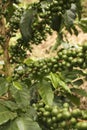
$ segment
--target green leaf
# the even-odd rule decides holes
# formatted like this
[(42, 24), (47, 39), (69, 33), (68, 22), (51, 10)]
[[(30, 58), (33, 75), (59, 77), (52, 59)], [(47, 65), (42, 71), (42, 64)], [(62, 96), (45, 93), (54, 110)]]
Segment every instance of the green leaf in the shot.
[(87, 97), (87, 92), (83, 89), (73, 88), (72, 91), (73, 92), (76, 94), (77, 94), (83, 97), (83, 96), (86, 97)]
[(64, 22), (67, 28), (71, 27), (73, 24), (76, 17), (76, 6), (77, 5), (73, 4), (71, 5), (71, 9), (67, 10), (64, 15)]
[(10, 87), (10, 91), (12, 96), (17, 104), (19, 108), (23, 108), (23, 109), (28, 106), (30, 102), (29, 103), (30, 99), (30, 94), (29, 89), (27, 85), (21, 82), (22, 88), (22, 90), (19, 90), (17, 89), (13, 86)]
[(39, 86), (38, 89), (39, 93), (43, 100), (46, 104), (52, 105), (54, 96), (50, 83), (45, 80), (43, 80), (39, 82), (38, 85)]
[(53, 73), (50, 73), (50, 77), (49, 77), (51, 81), (54, 88), (57, 88), (58, 86), (57, 77), (58, 76)]
[(17, 104), (13, 101), (7, 100), (9, 101), (1, 100), (0, 103), (1, 104), (5, 106), (7, 108), (12, 111), (19, 109), (18, 108)]
[(57, 79), (59, 84), (63, 89), (69, 93), (71, 93), (71, 92), (69, 88), (65, 82), (58, 78), (59, 79)]
[(20, 91), (19, 90), (16, 94), (15, 92), (15, 97), (16, 103), (17, 103), (19, 107), (27, 107), (29, 104), (30, 94), (29, 96), (29, 91), (25, 89), (26, 90)]
[(9, 128), (10, 121), (9, 121), (5, 123), (6, 124), (0, 125), (0, 130), (7, 130), (8, 126)]
[(17, 117), (17, 113), (12, 112), (7, 109), (7, 108), (0, 104), (0, 125), (1, 125), (5, 123), (10, 120), (12, 120)]
[(86, 119), (87, 121), (87, 110), (83, 110), (85, 111), (82, 111), (82, 115), (83, 119)]
[(81, 86), (83, 83), (83, 79), (79, 79), (75, 81), (72, 83), (76, 86)]
[(29, 58), (25, 59), (24, 63), (27, 65), (29, 65), (35, 61), (35, 59), (33, 58)]
[(75, 80), (81, 76), (85, 76), (84, 72), (82, 71), (84, 70), (75, 69), (70, 72), (68, 71), (67, 70), (62, 72), (62, 74), (66, 82), (70, 82), (71, 84), (72, 80)]
[(78, 22), (78, 26), (82, 29), (84, 33), (87, 33), (87, 18), (82, 18), (84, 19), (80, 19), (82, 20)]
[(6, 79), (2, 78), (0, 78), (0, 96), (1, 96), (7, 92), (8, 90), (8, 81), (7, 83)]
[(19, 117), (21, 118), (18, 118), (10, 123), (10, 125), (8, 129), (6, 130), (41, 130), (41, 129), (38, 124), (38, 123), (32, 120), (30, 119), (32, 118), (23, 117)]
[(79, 98), (75, 95), (67, 93), (66, 95), (70, 101), (76, 105), (77, 106), (81, 105), (80, 104), (80, 98)]
[(29, 106), (29, 109), (28, 107), (26, 114), (25, 112), (25, 116), (30, 118), (35, 121), (37, 118), (37, 113), (35, 109), (34, 108), (34, 107)]
[(25, 10), (25, 11), (22, 17), (21, 16), (20, 25), (20, 30), (22, 34), (24, 40), (28, 42), (32, 37), (32, 23), (34, 19), (36, 12), (37, 11), (32, 9), (29, 9)]
[(16, 81), (14, 81), (13, 84), (14, 87), (19, 90), (22, 90), (22, 86), (20, 82)]
[(50, 79), (54, 87), (55, 88), (59, 87), (59, 86), (63, 88), (63, 89), (69, 93), (71, 93), (70, 89), (69, 88), (65, 82), (63, 81), (62, 76), (59, 72), (59, 74), (53, 73), (55, 74), (51, 73), (50, 76), (51, 74)]
[(52, 17), (52, 21), (51, 26), (52, 29), (58, 32), (61, 30), (62, 21), (62, 17), (56, 14), (56, 15)]

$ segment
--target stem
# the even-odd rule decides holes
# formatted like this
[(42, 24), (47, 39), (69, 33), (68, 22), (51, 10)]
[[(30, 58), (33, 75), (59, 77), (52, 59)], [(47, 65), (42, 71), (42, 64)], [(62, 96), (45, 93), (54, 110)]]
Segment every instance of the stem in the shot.
[(4, 65), (5, 74), (6, 76), (10, 76), (10, 68), (9, 55), (9, 50), (8, 52), (9, 44), (9, 40), (11, 39), (7, 38), (6, 37), (6, 41), (4, 47), (4, 57), (5, 67)]
[(58, 46), (61, 44), (62, 38), (61, 33), (59, 33), (57, 37), (55, 45), (51, 48), (51, 50), (52, 52), (56, 50), (57, 50)]
[[(10, 68), (9, 55), (9, 49), (8, 51), (9, 47), (10, 35), (8, 35), (10, 30), (6, 28), (6, 20), (4, 16), (5, 15), (1, 15), (0, 22), (0, 34), (4, 39), (4, 40), (1, 44), (3, 51), (4, 67), (4, 72), (2, 72), (6, 75), (4, 76), (10, 76)], [(0, 2), (0, 6), (2, 6), (2, 11), (3, 11), (7, 8), (8, 4), (8, 3), (3, 5), (1, 1)]]

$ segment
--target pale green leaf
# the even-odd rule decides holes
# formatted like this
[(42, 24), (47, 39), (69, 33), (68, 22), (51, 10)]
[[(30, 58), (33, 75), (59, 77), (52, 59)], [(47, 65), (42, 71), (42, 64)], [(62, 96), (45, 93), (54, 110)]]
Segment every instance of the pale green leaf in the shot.
[(41, 80), (43, 81), (39, 81), (41, 82), (37, 85), (39, 86), (38, 89), (39, 93), (43, 100), (46, 104), (52, 105), (54, 97), (54, 96), (50, 83), (45, 80)]
[(29, 58), (25, 59), (24, 63), (27, 65), (29, 65), (35, 61), (35, 59), (33, 58)]
[(14, 80), (13, 85), (16, 89), (21, 90), (22, 89), (22, 85), (19, 83), (21, 82), (15, 81)]
[(58, 76), (53, 73), (50, 74), (50, 79), (54, 88), (57, 88), (58, 86), (57, 77)]
[(12, 122), (11, 123), (8, 129), (6, 130), (41, 130), (41, 129), (38, 124), (38, 123), (33, 121), (33, 120), (30, 119), (32, 118), (21, 117), (19, 118), (18, 118)]
[(69, 88), (66, 83), (59, 78), (57, 78), (59, 84), (63, 89), (69, 93), (71, 93), (71, 92)]
[(51, 73), (50, 76), (51, 74), (50, 79), (51, 81), (53, 86), (55, 87), (53, 88), (61, 87), (66, 91), (69, 93), (71, 93), (70, 89), (69, 88), (65, 82), (63, 81), (62, 76), (59, 72), (59, 74), (53, 73), (55, 74)]

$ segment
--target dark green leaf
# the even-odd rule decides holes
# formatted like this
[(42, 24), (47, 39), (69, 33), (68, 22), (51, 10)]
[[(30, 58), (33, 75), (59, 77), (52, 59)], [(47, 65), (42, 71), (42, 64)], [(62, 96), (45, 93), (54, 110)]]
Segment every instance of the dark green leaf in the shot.
[(85, 19), (81, 19), (78, 23), (78, 26), (82, 29), (84, 33), (87, 33), (87, 18), (83, 18)]
[(8, 110), (7, 108), (0, 104), (0, 125), (4, 124), (5, 123), (10, 120), (12, 120), (17, 117), (17, 113), (14, 113)]
[(79, 79), (75, 81), (74, 80), (73, 84), (79, 86), (83, 84), (83, 80), (81, 79)]
[(87, 92), (83, 89), (79, 89), (81, 88), (77, 89), (79, 88), (73, 88), (72, 91), (73, 92), (78, 95), (82, 96), (83, 97), (87, 97)]
[(72, 103), (76, 105), (77, 106), (81, 105), (80, 104), (80, 97), (79, 99), (76, 95), (70, 94), (69, 93), (67, 94), (66, 95), (71, 102)]
[(10, 122), (9, 120), (8, 122), (4, 123), (6, 124), (0, 125), (0, 130), (7, 130), (8, 126), (9, 128)]
[(7, 23), (9, 21), (13, 14), (15, 10), (15, 8), (13, 4), (11, 2), (7, 8), (8, 12), (6, 16)]
[(59, 32), (61, 28), (62, 22), (62, 17), (57, 15), (55, 15), (52, 19), (51, 28), (56, 31)]
[(0, 78), (0, 96), (1, 96), (7, 92), (8, 90), (8, 81), (7, 83), (6, 79), (2, 78)]
[(23, 36), (24, 40), (28, 42), (32, 37), (32, 23), (34, 19), (36, 11), (36, 10), (31, 9), (27, 9), (27, 11), (26, 9), (22, 17), (21, 18), (20, 24), (20, 28), (22, 35)]
[(1, 104), (8, 108), (8, 109), (13, 111), (18, 109), (18, 107), (16, 103), (12, 101), (8, 100), (9, 101), (1, 100), (0, 103)]
[(62, 74), (66, 82), (72, 82), (72, 80), (74, 80), (78, 78), (78, 76), (82, 75), (80, 76), (84, 75), (83, 76), (85, 75), (83, 71), (81, 70), (75, 69), (70, 72), (71, 71), (63, 71)]

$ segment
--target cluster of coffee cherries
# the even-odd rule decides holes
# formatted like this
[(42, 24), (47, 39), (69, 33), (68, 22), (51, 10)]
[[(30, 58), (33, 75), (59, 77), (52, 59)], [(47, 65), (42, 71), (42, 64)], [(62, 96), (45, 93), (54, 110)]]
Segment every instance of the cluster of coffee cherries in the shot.
[(75, 48), (77, 47), (73, 47), (66, 49), (64, 49), (64, 48), (59, 51), (58, 50), (57, 56), (50, 58), (38, 60), (29, 64), (27, 72), (29, 72), (31, 76), (32, 75), (34, 76), (32, 77), (37, 77), (42, 75), (43, 76), (50, 73), (50, 72), (54, 72), (55, 73), (59, 71), (63, 71), (67, 70), (69, 71), (76, 67), (78, 67), (82, 69), (86, 69), (87, 67), (86, 68), (87, 64), (87, 44), (83, 44), (81, 47)]
[[(76, 2), (76, 0), (67, 0), (69, 1), (63, 0), (58, 0), (46, 1), (44, 0), (32, 5), (32, 9), (36, 10), (37, 11), (38, 19), (37, 18), (33, 21), (32, 26), (33, 32), (33, 36), (32, 36), (33, 38), (32, 43), (36, 44), (36, 45), (40, 44), (43, 40), (46, 40), (47, 36), (47, 34), (52, 34), (52, 28), (54, 31), (54, 27), (52, 27), (56, 25), (53, 25), (57, 23), (58, 26), (62, 26), (59, 24), (58, 24), (61, 20), (62, 17), (66, 11), (67, 10), (71, 8), (71, 4)], [(54, 21), (55, 18), (55, 23)], [(61, 19), (60, 17), (61, 15)], [(56, 18), (57, 16), (57, 20)]]
[(69, 105), (70, 104), (66, 102), (61, 105), (60, 107), (56, 105), (50, 106), (46, 104), (45, 104), (41, 101), (36, 104), (33, 104), (33, 106), (37, 112), (37, 121), (44, 126), (50, 130), (55, 130), (53, 129), (58, 130), (58, 129), (61, 130), (72, 130), (70, 129), (75, 130), (87, 130), (87, 112), (86, 114), (85, 110), (80, 110), (80, 109), (76, 107), (75, 109), (73, 106), (73, 108)]
[(22, 8), (17, 8), (14, 12), (12, 16), (9, 21), (9, 25), (11, 29), (11, 31), (15, 33), (16, 31), (17, 29), (18, 31), (19, 27), (20, 19), (24, 11), (24, 9)]
[(10, 62), (11, 63), (13, 64), (15, 61), (15, 63), (19, 63), (23, 60), (25, 59), (27, 54), (26, 55), (26, 51), (25, 47), (26, 49), (26, 44), (22, 38), (18, 38), (20, 39), (17, 39), (17, 43), (15, 45), (11, 45), (9, 50), (11, 58), (9, 59), (11, 59)]
[(51, 58), (46, 58), (40, 59), (33, 61), (27, 65), (23, 65), (23, 69), (19, 71), (19, 70), (16, 69), (15, 73), (21, 77), (21, 76), (25, 77), (28, 76), (32, 78), (38, 78), (42, 76), (42, 77), (47, 75), (51, 72), (55, 73), (58, 72), (67, 71), (65, 70), (69, 71), (73, 70), (73, 69), (78, 67), (82, 69), (86, 69), (87, 67), (87, 43), (84, 44), (79, 47), (71, 47), (67, 49), (64, 48), (58, 51), (56, 56)]

